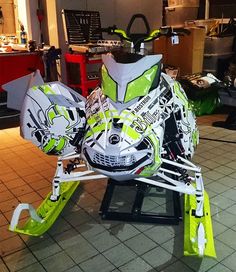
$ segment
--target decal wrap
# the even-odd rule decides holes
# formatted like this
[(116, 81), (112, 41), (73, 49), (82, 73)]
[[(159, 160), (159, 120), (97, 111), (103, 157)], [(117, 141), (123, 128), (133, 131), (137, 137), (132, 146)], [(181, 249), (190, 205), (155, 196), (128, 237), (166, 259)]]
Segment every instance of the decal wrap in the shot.
[(85, 118), (85, 103), (74, 93), (61, 83), (51, 83), (29, 89), (26, 95), (21, 113), (21, 133), (23, 137), (30, 140), (47, 154), (60, 155), (66, 154), (74, 151), (79, 147), (72, 144), (74, 140), (85, 126), (86, 121)]

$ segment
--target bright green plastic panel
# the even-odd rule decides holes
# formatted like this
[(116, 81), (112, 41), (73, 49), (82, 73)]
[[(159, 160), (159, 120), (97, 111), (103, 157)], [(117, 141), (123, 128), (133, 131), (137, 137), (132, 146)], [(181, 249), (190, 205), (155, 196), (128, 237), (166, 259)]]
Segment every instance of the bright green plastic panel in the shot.
[(134, 80), (128, 84), (124, 102), (126, 103), (137, 97), (143, 96), (147, 95), (150, 89), (154, 79), (155, 78), (158, 67), (158, 65), (155, 65), (148, 70), (142, 75)]
[(102, 67), (102, 88), (104, 95), (108, 96), (109, 98), (115, 102), (116, 102), (117, 98), (117, 84), (111, 77), (108, 73), (108, 72), (104, 65)]

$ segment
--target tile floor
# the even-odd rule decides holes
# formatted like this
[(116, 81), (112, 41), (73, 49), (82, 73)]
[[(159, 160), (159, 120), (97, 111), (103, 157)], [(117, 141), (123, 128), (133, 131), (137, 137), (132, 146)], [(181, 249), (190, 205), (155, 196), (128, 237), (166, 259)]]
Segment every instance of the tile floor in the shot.
[[(7, 231), (14, 207), (20, 202), (30, 202), (36, 207), (50, 190), (50, 181), (54, 173), (56, 160), (45, 155), (30, 143), (20, 138), (19, 133), (19, 128), (10, 129), (0, 130), (0, 268), (1, 272), (10, 271), (37, 272), (44, 271), (91, 272), (98, 271), (104, 272), (113, 271), (130, 272), (163, 271), (167, 272), (176, 271), (186, 272), (195, 271), (227, 272), (236, 270), (236, 144), (202, 139), (193, 160), (202, 167), (206, 189), (210, 196), (217, 260), (205, 258), (203, 260), (196, 258), (183, 257), (183, 222), (176, 226), (169, 226), (101, 220), (98, 212), (106, 185), (106, 180), (82, 182), (55, 224), (42, 238), (32, 238)], [(226, 116), (218, 115), (199, 117), (200, 137), (236, 142), (236, 132), (219, 128), (212, 127), (211, 122), (215, 120), (224, 120)], [(155, 193), (149, 195), (145, 201), (145, 209), (150, 210), (156, 208), (160, 211), (166, 210), (168, 199), (155, 197)]]

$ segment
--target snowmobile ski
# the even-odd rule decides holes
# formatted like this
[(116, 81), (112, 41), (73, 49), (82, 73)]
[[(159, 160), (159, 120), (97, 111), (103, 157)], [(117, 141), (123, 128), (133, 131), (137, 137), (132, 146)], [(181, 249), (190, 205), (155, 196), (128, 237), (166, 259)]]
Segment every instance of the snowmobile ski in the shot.
[(204, 191), (204, 217), (195, 217), (196, 203), (196, 195), (191, 195), (185, 194), (184, 201), (184, 256), (197, 256), (201, 257), (206, 256), (216, 258), (216, 254), (215, 250), (213, 234), (211, 216), (210, 210), (210, 206), (208, 194)]
[[(14, 212), (9, 229), (11, 231), (32, 236), (40, 236), (46, 232), (53, 224), (58, 217), (68, 201), (76, 189), (80, 182), (76, 181), (73, 182), (64, 182), (60, 184), (60, 196), (58, 200), (54, 201), (50, 200), (51, 193), (48, 194), (46, 198), (37, 209), (37, 212), (33, 207), (33, 205), (20, 203)], [(31, 218), (29, 218), (23, 227), (18, 227), (18, 223), (20, 215), (23, 210), (29, 210)]]

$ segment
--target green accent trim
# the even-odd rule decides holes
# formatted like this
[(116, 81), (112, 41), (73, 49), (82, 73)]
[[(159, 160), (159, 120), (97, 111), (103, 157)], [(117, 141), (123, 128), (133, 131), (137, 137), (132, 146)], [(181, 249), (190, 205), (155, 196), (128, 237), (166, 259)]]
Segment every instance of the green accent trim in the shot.
[(65, 107), (57, 105), (55, 105), (55, 107), (57, 111), (60, 116), (64, 116), (66, 120), (69, 120), (69, 115), (67, 111), (66, 112)]
[(92, 132), (95, 133), (105, 130), (106, 126), (109, 130), (111, 128), (111, 124), (110, 121), (107, 125), (107, 127), (105, 123), (104, 125), (104, 123), (97, 126), (93, 128), (91, 128)]
[[(86, 133), (84, 138), (86, 139), (94, 134), (105, 130), (106, 126), (107, 125), (103, 123), (93, 128), (90, 127), (90, 130)], [(108, 129), (111, 129), (111, 125), (112, 125), (110, 121), (107, 126)]]
[(140, 138), (140, 134), (134, 130), (134, 129), (129, 126), (123, 125), (122, 130), (123, 133), (124, 131), (124, 134), (129, 136), (131, 139), (135, 140), (139, 138)]
[(52, 138), (53, 139), (50, 139), (47, 145), (43, 147), (43, 151), (46, 153), (50, 151), (54, 146), (56, 142), (56, 140)]
[(193, 131), (192, 134), (192, 141), (195, 148), (198, 144), (199, 140), (199, 130), (197, 129)]
[(189, 108), (189, 104), (188, 99), (185, 93), (181, 91), (181, 85), (177, 82), (175, 82), (174, 85), (174, 92), (176, 95), (183, 103), (186, 108), (186, 114)]
[(84, 139), (85, 140), (91, 136), (92, 136), (93, 133), (90, 131), (89, 131), (85, 134)]
[(76, 181), (77, 182), (65, 182), (60, 184), (60, 196), (59, 200), (54, 202), (50, 200), (51, 193), (48, 194), (46, 198), (37, 209), (37, 213), (44, 221), (40, 223), (32, 219), (29, 219), (23, 227), (17, 227), (14, 229), (14, 233), (15, 232), (32, 236), (40, 236), (42, 235), (51, 227), (58, 217), (68, 201), (76, 189), (80, 182)]
[(104, 94), (105, 95), (109, 97), (112, 101), (116, 102), (117, 100), (117, 84), (112, 78), (109, 74), (104, 64), (102, 67), (102, 90)]
[(155, 30), (150, 33), (149, 37), (148, 37), (143, 41), (146, 42), (153, 39), (154, 37), (158, 37), (156, 36), (161, 32), (158, 28), (158, 30)]
[(112, 115), (111, 117), (115, 119), (119, 119), (123, 122), (127, 122), (127, 121), (131, 123), (133, 121), (133, 117), (132, 119), (128, 118), (126, 117), (128, 116), (116, 115)]
[(130, 41), (130, 39), (127, 35), (125, 31), (121, 29), (116, 29), (115, 28), (114, 33), (119, 34), (124, 38)]
[[(120, 119), (123, 123), (122, 132), (126, 134), (131, 138), (135, 140), (139, 138), (140, 136), (141, 135), (128, 125), (125, 125), (125, 123), (130, 122), (130, 124), (133, 122), (135, 115), (133, 115), (130, 111), (124, 110), (119, 116), (117, 110), (108, 110), (104, 112), (105, 113), (100, 112), (93, 115), (87, 120), (87, 125), (89, 125), (89, 130), (85, 135), (84, 139), (86, 139), (96, 132), (100, 132), (104, 130), (105, 130), (105, 122), (101, 122), (101, 124), (94, 126), (98, 121), (103, 121), (105, 117), (109, 123), (108, 128), (109, 129), (110, 129), (112, 124), (110, 121), (115, 118)], [(130, 118), (126, 117), (128, 116), (132, 117)]]
[(50, 86), (46, 85), (41, 85), (40, 87), (45, 94), (56, 94), (52, 88)]
[[(88, 125), (91, 125), (95, 124), (97, 119), (96, 120), (96, 116), (95, 118), (94, 115), (88, 119), (87, 122)], [(98, 116), (98, 115), (97, 114), (97, 116)]]
[(56, 116), (55, 111), (52, 109), (50, 109), (50, 111), (48, 113), (49, 120), (52, 125), (53, 121), (53, 120)]
[(132, 81), (128, 83), (124, 101), (126, 103), (137, 97), (143, 96), (147, 95), (150, 90), (151, 87), (154, 79), (156, 75), (156, 73), (158, 69), (158, 65), (154, 65), (140, 76)]
[(59, 142), (56, 147), (56, 151), (61, 151), (65, 145), (66, 144), (66, 140), (63, 136), (62, 138), (60, 138)]
[[(131, 122), (133, 121), (133, 117), (131, 113), (128, 111), (124, 111), (120, 114), (122, 115), (118, 115), (118, 111), (116, 110), (107, 110), (104, 112), (99, 112), (93, 115), (87, 120), (87, 124), (91, 125), (95, 124), (99, 120), (104, 120), (104, 116), (105, 114), (105, 118), (110, 119), (114, 118), (121, 119), (123, 121), (127, 121)], [(127, 118), (127, 115), (131, 115), (132, 116), (132, 119)]]
[(204, 255), (205, 256), (216, 258), (216, 254), (215, 250), (213, 234), (209, 199), (208, 194), (204, 190), (204, 216), (200, 218), (195, 217), (192, 213), (193, 210), (196, 210), (196, 195), (189, 195), (185, 194), (184, 197), (184, 256), (199, 256), (198, 248), (197, 243), (192, 240), (197, 238), (197, 230), (200, 223), (202, 223), (204, 227), (206, 240)]
[(210, 93), (207, 94), (194, 101), (191, 101), (189, 100), (191, 107), (196, 115), (197, 116), (199, 116), (207, 114), (212, 114), (216, 108), (218, 108), (220, 104), (218, 96), (218, 94), (214, 92)]
[(160, 166), (162, 162), (160, 156), (159, 157), (160, 151), (160, 145), (158, 137), (157, 139), (153, 134), (149, 136), (149, 137), (153, 144), (154, 152), (154, 163), (152, 165), (148, 166), (146, 166), (142, 172), (139, 174), (142, 176), (149, 177), (149, 176), (154, 174)]

